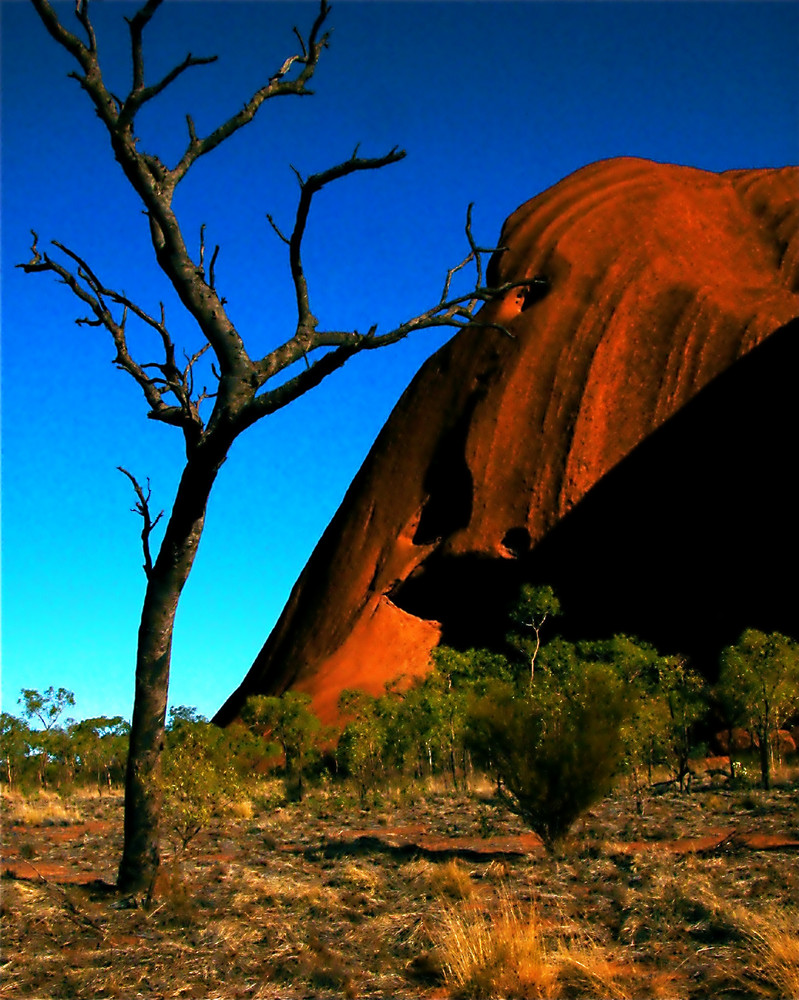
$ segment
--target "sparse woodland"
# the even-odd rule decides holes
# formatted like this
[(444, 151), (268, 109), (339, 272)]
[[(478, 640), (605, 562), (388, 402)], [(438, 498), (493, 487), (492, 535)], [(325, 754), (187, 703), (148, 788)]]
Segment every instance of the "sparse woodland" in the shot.
[[(750, 630), (723, 653), (718, 685), (709, 686), (682, 661), (622, 635), (597, 643), (544, 639), (512, 614), (506, 651), (438, 649), (428, 677), (411, 685), (395, 684), (377, 697), (353, 690), (342, 695), (343, 729), (321, 728), (305, 695), (252, 698), (240, 722), (222, 731), (185, 706), (170, 711), (163, 781), (167, 858), (149, 900), (121, 902), (109, 880), (119, 843), (126, 729), (122, 719), (64, 720), (73, 698), (64, 688), (21, 692), (22, 717), (3, 715), (2, 774), (7, 823), (4, 906), (8, 929), (7, 996), (86, 996), (185, 995), (279, 997), (305, 996), (610, 997), (794, 996), (799, 985), (799, 934), (796, 929), (799, 763), (787, 726), (797, 715), (796, 643)], [(766, 701), (772, 723), (766, 772), (758, 743)], [(65, 942), (77, 957), (69, 967), (54, 963)], [(537, 655), (531, 682), (530, 649)]]

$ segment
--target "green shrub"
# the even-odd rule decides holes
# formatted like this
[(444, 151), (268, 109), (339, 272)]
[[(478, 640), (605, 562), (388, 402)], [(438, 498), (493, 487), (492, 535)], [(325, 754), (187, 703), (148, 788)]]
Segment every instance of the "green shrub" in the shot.
[(475, 759), (497, 780), (499, 796), (542, 840), (549, 851), (562, 839), (582, 812), (607, 793), (624, 750), (620, 729), (630, 710), (630, 693), (621, 678), (606, 664), (566, 660), (560, 672), (538, 670), (531, 690), (524, 694), (507, 683), (497, 682), (471, 703), (468, 720), (468, 741)]
[(208, 826), (214, 814), (228, 810), (241, 795), (240, 779), (234, 766), (227, 732), (200, 718), (173, 716), (170, 723), (163, 768), (164, 820), (166, 831), (184, 850), (199, 832)]

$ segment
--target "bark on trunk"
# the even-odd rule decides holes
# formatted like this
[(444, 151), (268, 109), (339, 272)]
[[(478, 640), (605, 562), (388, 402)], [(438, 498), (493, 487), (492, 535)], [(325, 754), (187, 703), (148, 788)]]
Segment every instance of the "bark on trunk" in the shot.
[(770, 768), (769, 735), (768, 730), (764, 728), (760, 733), (759, 748), (761, 771), (762, 785), (765, 790), (770, 790)]
[(118, 874), (118, 890), (128, 893), (149, 893), (153, 891), (160, 860), (161, 813), (163, 800), (162, 768), (173, 629), (179, 598), (192, 566), (203, 529), (207, 503), (214, 480), (225, 458), (226, 448), (214, 455), (198, 450), (189, 460), (183, 472), (170, 518), (159, 553), (148, 579), (138, 635), (134, 704), (126, 776), (123, 853)]

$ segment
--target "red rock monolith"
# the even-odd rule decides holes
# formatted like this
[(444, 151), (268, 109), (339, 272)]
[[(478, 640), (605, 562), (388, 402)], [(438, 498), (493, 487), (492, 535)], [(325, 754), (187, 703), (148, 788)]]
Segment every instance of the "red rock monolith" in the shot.
[(378, 693), (388, 679), (425, 674), (432, 649), (441, 641), (466, 647), (501, 635), (503, 611), (522, 579), (552, 583), (562, 598), (565, 634), (596, 637), (623, 630), (655, 643), (664, 651), (685, 652), (712, 674), (718, 650), (748, 626), (797, 634), (796, 447), (799, 346), (799, 168), (738, 170), (719, 174), (624, 157), (587, 166), (525, 204), (507, 220), (488, 277), (493, 283), (544, 276), (548, 292), (512, 293), (484, 308), (478, 320), (505, 325), (507, 333), (475, 323), (457, 335), (425, 363), (396, 406), (297, 583), (282, 616), (243, 682), (217, 714), (223, 724), (235, 717), (248, 694), (295, 688), (311, 693), (317, 713), (331, 721), (340, 690), (354, 686)]

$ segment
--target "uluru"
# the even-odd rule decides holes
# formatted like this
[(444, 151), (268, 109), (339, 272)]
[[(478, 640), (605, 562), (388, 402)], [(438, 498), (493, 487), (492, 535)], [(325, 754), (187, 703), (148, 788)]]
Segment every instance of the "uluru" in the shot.
[(799, 636), (796, 452), (799, 438), (799, 167), (716, 172), (622, 157), (587, 166), (521, 206), (505, 223), (487, 278), (490, 284), (539, 278), (535, 284), (494, 301), (424, 364), (397, 404), (300, 577), (278, 622), (243, 681), (215, 716), (220, 724), (233, 720), (250, 694), (306, 690), (322, 720), (334, 720), (340, 690), (355, 687), (379, 693), (387, 680), (425, 674), (433, 648), (442, 643), (464, 648), (501, 639), (505, 609), (523, 581), (550, 583), (562, 599), (564, 635), (594, 639), (622, 631), (654, 644), (664, 653), (681, 652), (711, 675), (721, 650), (747, 626)]

